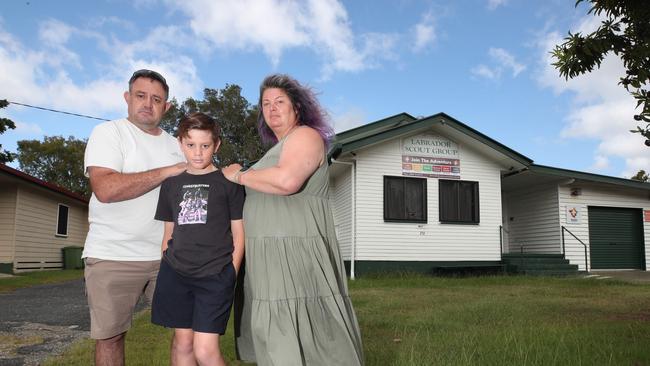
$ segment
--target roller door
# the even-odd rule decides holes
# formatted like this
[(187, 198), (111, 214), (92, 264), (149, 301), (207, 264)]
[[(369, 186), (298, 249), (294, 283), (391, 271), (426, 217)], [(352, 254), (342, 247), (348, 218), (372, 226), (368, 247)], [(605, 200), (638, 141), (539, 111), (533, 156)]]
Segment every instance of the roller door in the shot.
[(644, 246), (642, 213), (641, 209), (602, 207), (588, 206), (591, 269), (644, 269)]

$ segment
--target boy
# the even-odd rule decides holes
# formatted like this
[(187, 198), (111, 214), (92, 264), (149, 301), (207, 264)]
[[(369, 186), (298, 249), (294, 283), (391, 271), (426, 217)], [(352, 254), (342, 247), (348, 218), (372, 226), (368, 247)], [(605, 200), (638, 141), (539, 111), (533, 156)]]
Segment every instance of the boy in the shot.
[(242, 187), (227, 180), (211, 161), (220, 144), (220, 129), (213, 119), (202, 113), (194, 113), (180, 121), (178, 132), (178, 139), (188, 164), (187, 171), (162, 183), (155, 219), (164, 221), (164, 234), (162, 244), (162, 259), (152, 305), (152, 323), (175, 329), (171, 349), (171, 364), (178, 365), (225, 365), (219, 346), (219, 336), (224, 334), (229, 317), (236, 277), (244, 252), (244, 231), (242, 217), (244, 194)]

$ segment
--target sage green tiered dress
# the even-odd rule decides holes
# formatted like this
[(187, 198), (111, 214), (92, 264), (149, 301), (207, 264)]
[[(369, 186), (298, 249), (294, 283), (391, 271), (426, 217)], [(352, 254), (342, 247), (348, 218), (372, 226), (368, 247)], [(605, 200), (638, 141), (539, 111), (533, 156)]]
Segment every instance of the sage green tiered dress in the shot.
[[(299, 192), (288, 196), (266, 194), (248, 188), (244, 211), (244, 220), (246, 240), (246, 257), (243, 306), (235, 309), (237, 349), (240, 359), (264, 366), (321, 365), (325, 366), (346, 365), (363, 365), (362, 343), (356, 317), (349, 298), (345, 273), (336, 238), (328, 198), (328, 165), (325, 161), (308, 180)], [(277, 164), (284, 143), (289, 136), (275, 144), (251, 169), (263, 169)]]

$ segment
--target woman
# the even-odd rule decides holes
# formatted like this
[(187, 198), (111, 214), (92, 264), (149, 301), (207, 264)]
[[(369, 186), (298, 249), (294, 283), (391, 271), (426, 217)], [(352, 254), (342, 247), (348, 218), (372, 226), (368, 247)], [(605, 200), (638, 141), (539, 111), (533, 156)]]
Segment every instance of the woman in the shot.
[(252, 168), (242, 172), (240, 164), (234, 164), (223, 169), (223, 174), (229, 179), (246, 187), (247, 195), (244, 210), (246, 261), (243, 308), (237, 318), (241, 317), (236, 333), (239, 356), (244, 360), (256, 362), (261, 365), (363, 365), (361, 338), (355, 314), (348, 295), (345, 273), (339, 250), (328, 200), (328, 165), (326, 157), (327, 144), (333, 133), (312, 91), (286, 75), (271, 75), (264, 79), (260, 88), (258, 128), (263, 141), (276, 143)]

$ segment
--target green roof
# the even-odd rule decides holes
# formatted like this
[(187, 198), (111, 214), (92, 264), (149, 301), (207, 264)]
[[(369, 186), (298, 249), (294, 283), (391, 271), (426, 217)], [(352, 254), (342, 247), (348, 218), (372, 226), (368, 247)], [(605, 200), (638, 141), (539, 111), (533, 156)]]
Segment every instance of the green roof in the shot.
[(536, 173), (583, 180), (595, 182), (612, 184), (625, 186), (626, 187), (650, 190), (650, 183), (643, 182), (635, 180), (602, 175), (583, 172), (553, 167), (534, 164), (531, 164), (528, 168), (531, 172)]
[(446, 125), (494, 149), (526, 166), (529, 171), (536, 173), (554, 176), (579, 179), (587, 181), (605, 183), (634, 188), (650, 190), (650, 183), (641, 182), (635, 180), (583, 172), (534, 164), (532, 160), (444, 113), (439, 113), (426, 117), (416, 118), (407, 113), (400, 113), (362, 126), (338, 133), (330, 146), (329, 158), (336, 158), (339, 154), (356, 150), (391, 139), (410, 132), (428, 128), (437, 125)]
[(406, 113), (401, 113), (372, 123), (339, 133), (334, 140), (330, 152), (330, 156), (338, 156), (339, 154), (355, 150), (391, 139), (409, 132), (427, 128), (436, 125), (446, 125), (459, 131), (525, 165), (531, 164), (532, 160), (483, 134), (461, 122), (443, 113), (438, 113), (430, 116), (417, 119)]

